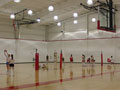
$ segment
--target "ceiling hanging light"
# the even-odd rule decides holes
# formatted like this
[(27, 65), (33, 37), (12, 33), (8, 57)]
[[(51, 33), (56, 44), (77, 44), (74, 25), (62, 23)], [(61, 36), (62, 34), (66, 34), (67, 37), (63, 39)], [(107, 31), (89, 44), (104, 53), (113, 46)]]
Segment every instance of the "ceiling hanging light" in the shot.
[(90, 5), (94, 4), (93, 3), (93, 0), (87, 0), (87, 4)]
[(78, 17), (78, 13), (73, 13), (73, 17), (76, 18)]
[(50, 11), (54, 11), (54, 7), (53, 6), (49, 6), (48, 9)]
[(96, 22), (96, 18), (92, 18), (92, 22)]
[(58, 16), (54, 16), (54, 20), (58, 20)]
[(32, 15), (33, 13), (33, 11), (32, 10), (28, 10), (28, 15)]
[(76, 20), (73, 21), (74, 24), (78, 24), (78, 21)]
[(57, 26), (61, 26), (61, 22), (59, 22), (58, 21)]
[(10, 17), (10, 19), (15, 19), (15, 15), (13, 14), (11, 14)]
[(40, 21), (40, 17), (39, 19), (38, 17), (36, 21), (39, 23), (40, 23), (41, 19)]
[(20, 0), (14, 0), (14, 2), (18, 3), (22, 1)]

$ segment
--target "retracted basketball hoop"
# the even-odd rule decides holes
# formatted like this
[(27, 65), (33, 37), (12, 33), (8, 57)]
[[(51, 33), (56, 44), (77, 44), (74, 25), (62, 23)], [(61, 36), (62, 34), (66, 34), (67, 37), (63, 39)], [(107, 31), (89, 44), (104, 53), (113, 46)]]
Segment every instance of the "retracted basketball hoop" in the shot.
[(96, 0), (98, 1), (94, 2), (95, 3), (91, 6), (81, 3), (79, 4), (82, 6), (86, 9), (92, 11), (96, 13), (97, 11), (98, 13), (98, 18), (97, 25), (97, 29), (100, 30), (111, 32), (116, 32), (116, 28), (115, 17), (116, 11), (118, 11), (113, 3), (113, 1), (112, 0), (108, 0), (104, 1)]
[(113, 1), (111, 0), (107, 1), (109, 0), (106, 1), (108, 2), (104, 3), (99, 1), (97, 2), (101, 4), (98, 6), (98, 18), (97, 25), (97, 29), (100, 30), (111, 32), (114, 32), (115, 34), (116, 30), (115, 15), (117, 10), (115, 8), (113, 4)]

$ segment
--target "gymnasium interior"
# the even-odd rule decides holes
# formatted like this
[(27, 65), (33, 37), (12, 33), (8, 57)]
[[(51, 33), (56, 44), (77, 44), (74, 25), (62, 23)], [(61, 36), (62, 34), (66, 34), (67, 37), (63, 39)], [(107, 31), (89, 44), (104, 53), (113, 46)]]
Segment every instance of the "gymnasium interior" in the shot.
[[(0, 0), (0, 90), (120, 90), (120, 69), (120, 26), (120, 0)], [(13, 55), (14, 65), (14, 69), (6, 68), (6, 61), (8, 57), (5, 56), (5, 52)], [(70, 58), (72, 54), (72, 59)]]

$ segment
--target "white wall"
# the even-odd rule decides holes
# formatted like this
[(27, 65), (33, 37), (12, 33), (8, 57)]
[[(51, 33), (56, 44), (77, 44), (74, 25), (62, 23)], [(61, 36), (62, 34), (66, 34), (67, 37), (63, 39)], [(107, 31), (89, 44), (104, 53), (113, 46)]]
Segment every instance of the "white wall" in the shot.
[(26, 39), (39, 40), (45, 40), (45, 33), (46, 27), (45, 26), (41, 26), (38, 24), (34, 24), (32, 25), (21, 26), (20, 29), (20, 38), (22, 39)]
[(14, 38), (14, 30), (12, 22), (10, 19), (6, 18), (6, 16), (0, 15), (0, 39), (1, 37), (8, 38)]
[(36, 41), (23, 40), (5, 39), (0, 39), (0, 44), (1, 42), (0, 49), (0, 63), (4, 63), (6, 62), (5, 59), (6, 61), (4, 54), (4, 50), (7, 49), (10, 54), (14, 54), (15, 62), (33, 62), (33, 59), (35, 55), (36, 48), (37, 48), (39, 53), (40, 53), (40, 61), (44, 61), (47, 59), (45, 59), (47, 52), (46, 47), (47, 47), (46, 43), (47, 44), (46, 42)]
[[(120, 37), (120, 31), (119, 33), (120, 27), (119, 25), (120, 21), (120, 16), (119, 18), (120, 13), (117, 13), (116, 18), (117, 28), (117, 32), (115, 33), (108, 32), (102, 31), (98, 31), (97, 28), (97, 21), (96, 23), (92, 23), (91, 19), (94, 17), (97, 18), (97, 14), (92, 14), (88, 15), (88, 19), (87, 20), (87, 15), (81, 16), (78, 19), (78, 25), (74, 25), (73, 23), (73, 19), (64, 21), (62, 27), (59, 27), (55, 25), (51, 25), (49, 29), (49, 40), (52, 41), (48, 43), (48, 53), (53, 57), (54, 50), (56, 50), (58, 52), (58, 56), (60, 53), (60, 51), (62, 48), (65, 59), (66, 62), (70, 62), (69, 61), (70, 54), (73, 54), (74, 60), (76, 62), (80, 62), (81, 60), (81, 55), (84, 54), (86, 55), (86, 58), (90, 57), (92, 54), (95, 58), (96, 62), (100, 63), (101, 61), (101, 51), (103, 52), (104, 60), (104, 62), (107, 62), (107, 58), (111, 56), (113, 56), (116, 62), (116, 63), (120, 63), (120, 59), (119, 61), (120, 55), (119, 57), (120, 49), (120, 43), (119, 45)], [(63, 34), (62, 35), (61, 30), (64, 30), (65, 33)], [(88, 34), (87, 36), (87, 32), (88, 30)], [(59, 58), (59, 56), (57, 57)], [(51, 60), (53, 60), (52, 58)]]
[[(87, 17), (87, 15), (83, 15), (78, 18), (78, 24), (76, 25), (73, 24), (73, 19), (68, 20), (63, 22), (62, 28), (55, 25), (52, 25), (46, 28), (46, 26), (39, 26), (39, 24), (37, 24), (25, 26), (20, 27), (20, 38), (19, 40), (13, 39), (12, 38), (15, 38), (15, 35), (14, 30), (11, 23), (12, 21), (7, 22), (7, 21), (0, 23), (0, 37), (2, 37), (0, 40), (1, 45), (0, 46), (0, 63), (4, 63), (5, 61), (5, 57), (3, 53), (4, 49), (6, 49), (10, 52), (8, 53), (13, 53), (15, 57), (15, 61), (18, 62), (32, 62), (34, 55), (35, 49), (38, 48), (40, 55), (40, 61), (45, 61), (45, 57), (48, 53), (50, 57), (50, 61), (53, 61), (53, 57), (55, 49), (58, 53), (58, 61), (59, 59), (60, 51), (63, 50), (63, 52), (65, 59), (66, 62), (70, 62), (69, 61), (70, 54), (73, 54), (74, 60), (74, 62), (80, 62), (81, 60), (81, 55), (84, 54), (86, 55), (86, 58), (91, 57), (89, 56), (94, 55), (96, 62), (100, 62), (100, 55), (102, 50), (104, 57), (104, 62), (106, 62), (106, 59), (112, 55), (115, 59), (117, 63), (120, 63), (120, 59), (119, 61), (120, 55), (119, 56), (120, 50), (120, 43), (119, 45), (120, 37), (120, 29), (119, 22), (120, 24), (120, 19), (119, 17), (120, 13), (118, 13), (117, 16), (116, 20), (117, 24), (117, 33), (113, 33), (101, 31), (96, 30), (97, 26), (96, 23), (92, 23), (91, 20), (92, 16), (97, 17), (97, 15), (96, 14), (92, 14), (88, 16), (88, 20)], [(46, 40), (46, 36), (48, 38), (48, 42), (44, 42), (43, 40)], [(62, 30), (66, 33), (61, 33), (61, 31)], [(10, 38), (10, 39), (4, 39), (6, 38)]]
[(39, 59), (40, 57), (40, 62), (43, 61), (47, 60), (45, 58), (47, 53), (46, 46), (47, 43), (46, 42), (34, 41), (19, 40), (17, 41), (16, 42), (16, 53), (17, 55), (16, 56), (17, 62), (32, 62), (33, 60), (33, 56), (34, 58), (36, 49), (37, 47), (40, 56)]
[[(35, 49), (37, 48), (39, 53), (40, 53), (40, 61), (44, 61), (47, 59), (45, 59), (47, 52), (47, 42), (43, 41), (45, 40), (45, 36), (46, 28), (45, 26), (40, 26), (39, 24), (35, 24), (26, 26), (21, 26), (19, 30), (19, 33), (20, 39), (13, 39), (15, 38), (15, 34), (14, 29), (12, 23), (12, 21), (8, 19), (6, 19), (6, 20), (0, 23), (0, 63), (4, 63), (6, 62), (5, 59), (6, 61), (4, 54), (4, 50), (7, 49), (10, 54), (14, 54), (15, 62), (33, 62), (33, 58), (35, 53)], [(1, 18), (0, 18), (1, 20), (3, 19)]]

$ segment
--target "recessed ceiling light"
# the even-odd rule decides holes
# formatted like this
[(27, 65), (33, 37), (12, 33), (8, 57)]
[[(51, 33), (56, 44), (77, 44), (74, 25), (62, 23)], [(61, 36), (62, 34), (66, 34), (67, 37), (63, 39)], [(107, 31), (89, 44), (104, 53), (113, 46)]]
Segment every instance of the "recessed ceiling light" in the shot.
[(54, 20), (58, 20), (58, 16), (54, 16)]
[(57, 26), (61, 26), (61, 22), (59, 22), (58, 21)]
[(10, 17), (11, 19), (15, 19), (15, 15), (13, 14), (11, 14)]
[(74, 24), (78, 24), (78, 21), (76, 20), (73, 21)]
[(92, 18), (92, 22), (96, 22), (96, 18)]
[(32, 10), (28, 10), (28, 15), (32, 15), (33, 13), (33, 11)]
[(49, 6), (48, 9), (50, 11), (54, 11), (54, 7), (53, 6)]
[(20, 0), (14, 0), (14, 2), (18, 3), (22, 1)]
[(90, 5), (94, 4), (93, 3), (93, 0), (87, 0), (87, 4)]
[(73, 13), (73, 17), (75, 18), (78, 17), (78, 13)]
[(40, 23), (41, 19), (40, 21), (40, 17), (39, 19), (38, 17), (36, 21), (39, 23)]

